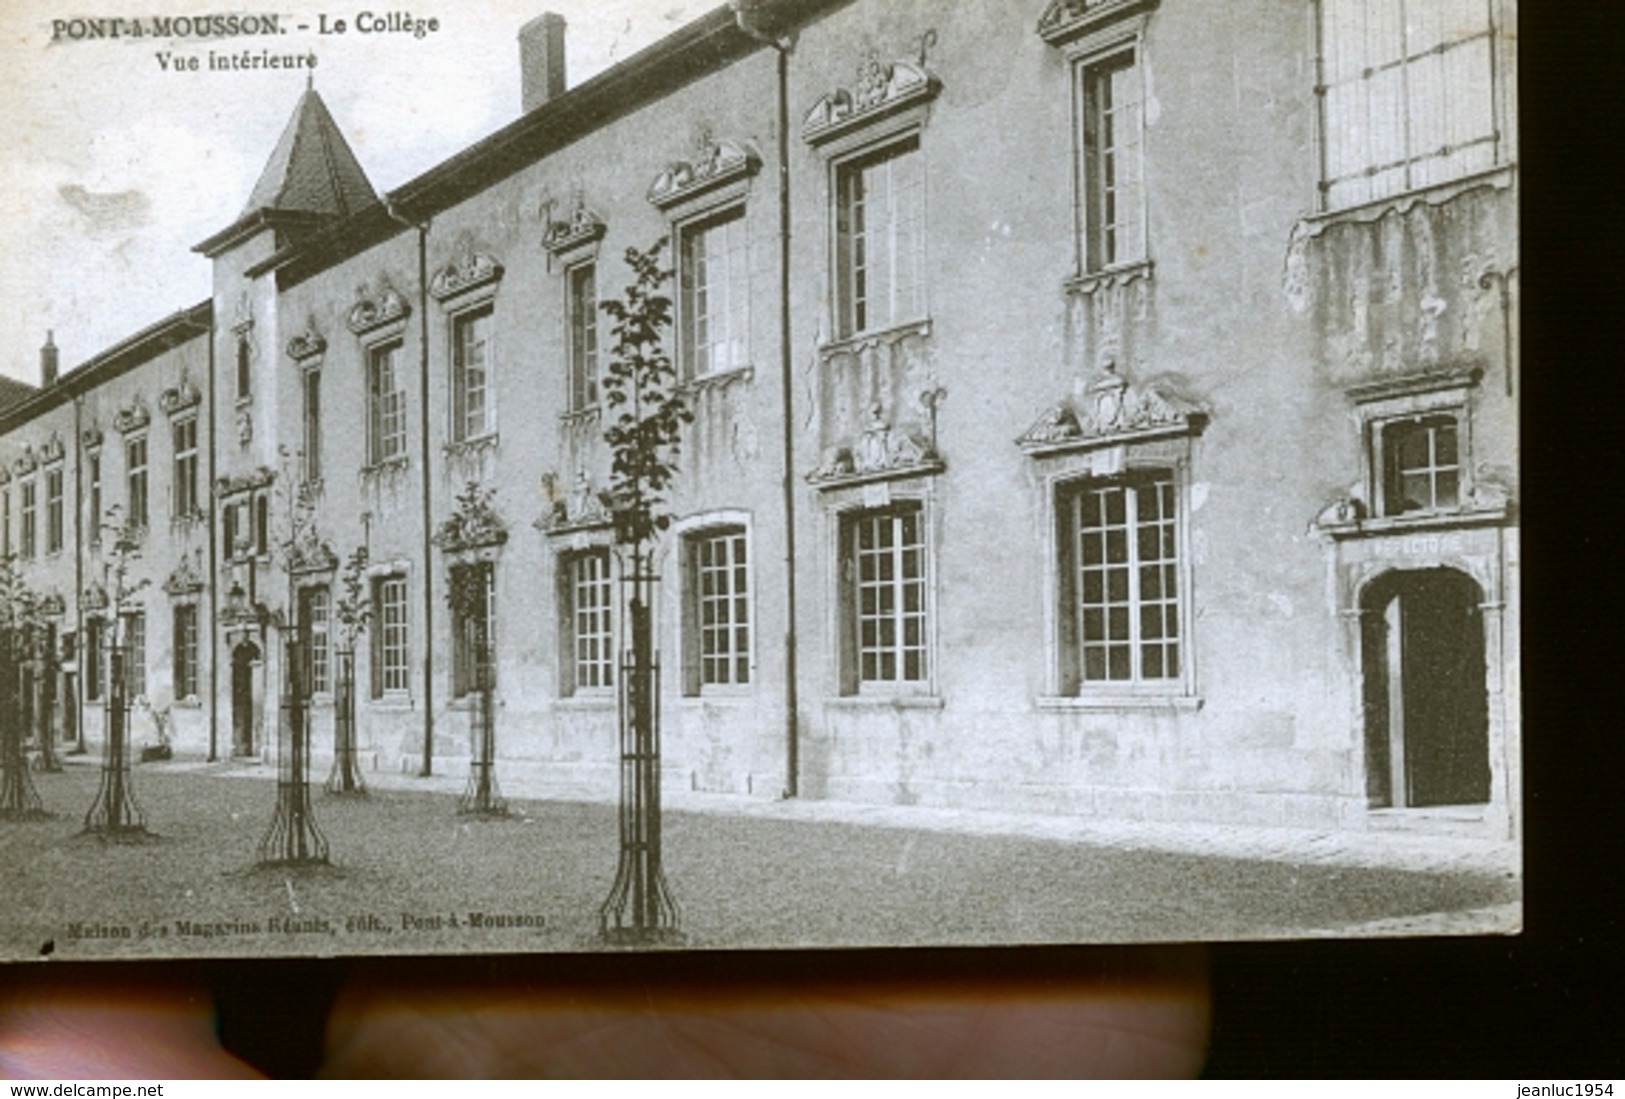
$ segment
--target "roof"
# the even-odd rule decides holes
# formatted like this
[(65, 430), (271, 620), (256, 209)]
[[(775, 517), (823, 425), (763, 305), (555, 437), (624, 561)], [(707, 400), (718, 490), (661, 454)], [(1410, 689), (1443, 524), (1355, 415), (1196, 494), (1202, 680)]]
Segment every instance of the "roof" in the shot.
[(36, 392), (36, 388), (28, 383), (6, 376), (0, 375), (0, 409), (7, 408), (29, 398)]
[(311, 86), (303, 93), (243, 211), (244, 218), (265, 209), (344, 216), (377, 201), (376, 193), (319, 94)]

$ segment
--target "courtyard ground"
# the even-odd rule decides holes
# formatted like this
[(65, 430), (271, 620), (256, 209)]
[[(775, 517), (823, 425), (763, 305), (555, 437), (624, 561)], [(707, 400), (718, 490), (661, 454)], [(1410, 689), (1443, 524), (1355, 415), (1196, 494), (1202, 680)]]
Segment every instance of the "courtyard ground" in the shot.
[[(665, 869), (682, 911), (684, 945), (701, 948), (1145, 941), (1509, 930), (1516, 926), (1521, 885), (1505, 850), (1396, 837), (1325, 837), (1266, 830), (1160, 829), (1049, 818), (677, 796), (665, 815)], [(317, 820), (331, 847), (331, 866), (257, 869), (254, 854), (275, 810), (275, 784), (236, 765), (138, 764), (132, 777), (153, 838), (141, 843), (110, 843), (80, 832), (100, 774), (90, 760), (34, 777), (51, 820), (0, 823), (0, 948), (10, 957), (569, 951), (597, 949), (597, 907), (610, 890), (618, 855), (615, 805), (512, 797), (505, 819), (472, 819), (456, 813), (460, 780), (380, 776), (366, 800), (313, 796)]]

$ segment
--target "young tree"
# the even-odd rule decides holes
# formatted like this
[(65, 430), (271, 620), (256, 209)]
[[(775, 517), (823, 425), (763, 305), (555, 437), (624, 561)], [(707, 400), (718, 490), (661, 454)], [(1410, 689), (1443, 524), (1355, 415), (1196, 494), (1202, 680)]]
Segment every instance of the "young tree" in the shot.
[(131, 574), (134, 562), (139, 559), (144, 526), (123, 514), (121, 506), (108, 508), (108, 521), (103, 526), (108, 559), (104, 564), (104, 587), (108, 595), (108, 610), (112, 617), (112, 643), (107, 650), (109, 672), (106, 708), (106, 731), (102, 773), (98, 793), (86, 815), (84, 831), (114, 840), (139, 839), (148, 835), (143, 814), (135, 800), (131, 783), (129, 749), (130, 669), (126, 666), (130, 656), (128, 630), (131, 615), (141, 610), (136, 596), (150, 584), (146, 578), (135, 580)]
[(370, 624), (372, 603), (367, 587), (368, 552), (365, 546), (358, 546), (347, 560), (341, 577), (342, 593), (334, 599), (334, 617), (338, 627), (339, 644), (337, 648), (334, 684), (335, 698), (335, 740), (333, 768), (325, 786), (327, 794), (365, 797), (367, 793), (356, 756), (355, 665), (355, 649), (359, 639), (365, 634)]
[(620, 662), (618, 706), (621, 746), (620, 857), (615, 884), (600, 910), (600, 932), (607, 941), (633, 943), (669, 941), (678, 935), (678, 909), (664, 877), (661, 852), (660, 741), (658, 718), (659, 667), (653, 641), (654, 542), (671, 524), (664, 497), (676, 475), (682, 424), (692, 422), (666, 342), (672, 319), (672, 301), (664, 290), (674, 273), (660, 262), (664, 239), (646, 251), (628, 249), (625, 258), (634, 275), (622, 298), (603, 301), (599, 307), (611, 318), (613, 343), (603, 385), (612, 418), (604, 434), (612, 454), (610, 498), (619, 553), (626, 639)]
[(38, 611), (38, 601), (19, 575), (12, 557), (0, 558), (0, 769), (0, 820), (36, 820), (48, 817), (32, 780), (23, 746), (24, 721), (20, 695), (22, 666), (42, 625)]

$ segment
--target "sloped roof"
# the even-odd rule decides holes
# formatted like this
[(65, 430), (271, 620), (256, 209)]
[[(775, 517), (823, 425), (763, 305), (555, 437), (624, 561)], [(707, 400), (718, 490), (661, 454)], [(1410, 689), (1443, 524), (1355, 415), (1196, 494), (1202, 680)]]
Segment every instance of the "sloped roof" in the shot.
[(6, 408), (25, 400), (36, 392), (36, 388), (28, 383), (0, 374), (0, 409)]
[(243, 218), (264, 210), (345, 216), (377, 201), (375, 191), (318, 92), (308, 87), (301, 97), (242, 213)]

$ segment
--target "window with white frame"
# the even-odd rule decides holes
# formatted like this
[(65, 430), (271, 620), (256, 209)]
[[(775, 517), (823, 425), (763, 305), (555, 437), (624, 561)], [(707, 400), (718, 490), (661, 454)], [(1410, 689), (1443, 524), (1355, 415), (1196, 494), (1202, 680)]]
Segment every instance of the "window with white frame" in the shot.
[(191, 517), (198, 509), (198, 422), (195, 416), (176, 421), (172, 426), (174, 475), (173, 488), (173, 515), (178, 518)]
[(65, 535), (64, 491), (64, 472), (60, 465), (47, 469), (45, 475), (46, 497), (46, 542), (45, 549), (48, 554), (60, 553), (64, 547)]
[(1082, 58), (1075, 65), (1076, 116), (1078, 120), (1076, 182), (1077, 221), (1082, 272), (1089, 273), (1140, 262), (1147, 258), (1146, 203), (1144, 155), (1144, 89), (1138, 42), (1130, 42), (1106, 52)]
[(1493, 168), (1501, 161), (1501, 136), (1497, 129), (1494, 0), (1319, 0), (1320, 78), (1318, 88), (1322, 133), (1322, 191), (1325, 208), (1337, 209), (1439, 184)]
[(683, 364), (687, 377), (704, 376), (744, 367), (749, 364), (749, 255), (744, 206), (735, 206), (680, 228), (679, 267)]
[(304, 646), (307, 671), (306, 689), (311, 694), (326, 694), (332, 692), (331, 629), (331, 593), (326, 585), (301, 588), (299, 595), (299, 629)]
[(452, 320), (452, 414), (451, 437), (455, 443), (485, 436), (492, 428), (491, 378), (493, 309), (489, 305), (454, 316)]
[(685, 592), (685, 694), (698, 694), (708, 687), (742, 686), (750, 683), (751, 651), (750, 565), (746, 530), (739, 525), (704, 530), (687, 535), (684, 540)]
[(598, 306), (596, 286), (596, 264), (591, 260), (572, 265), (566, 272), (566, 307), (569, 342), (569, 410), (575, 413), (598, 405)]
[(841, 338), (923, 319), (926, 313), (925, 290), (924, 164), (917, 137), (910, 137), (837, 164), (835, 171), (836, 200), (835, 223), (838, 330)]
[(177, 700), (199, 695), (199, 631), (198, 604), (190, 602), (174, 604), (173, 611), (172, 654), (173, 694)]
[(397, 341), (370, 348), (368, 355), (368, 462), (374, 466), (405, 458), (407, 450), (406, 429), (406, 396), (402, 362), (402, 345)]
[(148, 440), (144, 434), (127, 439), (125, 444), (127, 497), (126, 520), (137, 527), (146, 527), (149, 521), (148, 462)]
[(844, 514), (841, 521), (842, 603), (847, 650), (843, 655), (843, 681), (848, 692), (924, 687), (930, 677), (927, 561), (923, 509), (917, 502)]
[(21, 482), (20, 489), (20, 529), (18, 551), (18, 556), (26, 560), (34, 558), (37, 552), (38, 502), (38, 486), (36, 480), (31, 477)]
[(606, 546), (568, 553), (561, 560), (560, 580), (561, 588), (561, 686), (565, 695), (606, 691), (612, 687), (614, 662), (613, 595), (610, 554)]
[(372, 693), (374, 698), (406, 692), (410, 684), (410, 643), (406, 577), (401, 574), (391, 574), (373, 578), (373, 595), (372, 658)]
[(475, 561), (454, 566), (451, 582), (460, 597), (454, 602), (452, 620), (453, 642), (453, 697), (461, 698), (472, 692), (495, 684), (496, 609), (493, 561)]
[(1110, 477), (1092, 477), (1061, 484), (1057, 495), (1061, 688), (1065, 694), (1085, 694), (1095, 690), (1170, 689), (1182, 687), (1183, 601), (1177, 485), (1171, 470), (1143, 470)]

